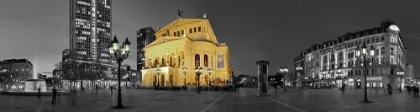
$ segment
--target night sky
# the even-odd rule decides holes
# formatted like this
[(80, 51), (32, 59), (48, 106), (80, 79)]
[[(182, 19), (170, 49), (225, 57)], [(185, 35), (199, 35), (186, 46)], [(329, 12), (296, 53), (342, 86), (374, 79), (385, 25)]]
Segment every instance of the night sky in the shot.
[[(347, 33), (363, 30), (379, 26), (382, 19), (393, 19), (401, 30), (402, 38), (408, 50), (407, 62), (413, 64), (415, 68), (420, 67), (420, 61), (416, 58), (420, 57), (419, 45), (420, 41), (420, 6), (420, 1), (414, 0), (409, 1), (391, 0), (357, 0), (336, 2), (336, 0), (306, 1), (290, 0), (286, 1), (274, 0), (194, 0), (114, 0), (112, 5), (112, 35), (116, 35), (121, 40), (127, 37), (132, 41), (130, 57), (123, 62), (136, 68), (136, 31), (141, 28), (149, 26), (156, 28), (161, 28), (177, 19), (177, 10), (184, 10), (183, 18), (200, 18), (202, 14), (206, 12), (219, 43), (227, 43), (230, 53), (230, 64), (234, 66), (235, 75), (243, 74), (256, 76), (257, 72), (256, 60), (267, 60), (271, 62), (269, 69), (269, 75), (274, 75), (281, 66), (286, 66), (290, 69), (294, 69), (292, 60), (301, 52), (315, 44), (334, 39)], [(26, 58), (33, 62), (36, 52), (38, 59), (38, 72), (50, 72), (54, 69), (53, 65), (61, 60), (62, 50), (69, 48), (69, 0), (1, 0), (0, 5), (0, 60), (12, 58)]]

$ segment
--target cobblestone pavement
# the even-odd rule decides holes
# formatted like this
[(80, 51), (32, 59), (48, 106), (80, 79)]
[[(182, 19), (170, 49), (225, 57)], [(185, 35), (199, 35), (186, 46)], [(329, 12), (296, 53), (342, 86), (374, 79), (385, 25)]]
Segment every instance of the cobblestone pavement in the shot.
[(58, 97), (57, 104), (51, 105), (51, 96), (43, 96), (40, 100), (35, 96), (22, 96), (0, 95), (0, 112), (300, 112), (385, 112), (420, 112), (420, 97), (414, 97), (405, 92), (402, 93), (395, 91), (393, 95), (389, 95), (383, 91), (368, 91), (368, 99), (375, 102), (367, 104), (357, 103), (363, 100), (363, 90), (349, 90), (344, 93), (338, 90), (330, 89), (306, 89), (302, 90), (296, 89), (289, 89), (285, 92), (279, 89), (275, 92), (272, 88), (269, 92), (269, 96), (256, 96), (257, 88), (242, 88), (237, 92), (203, 91), (199, 94), (191, 90), (185, 91), (162, 91), (138, 89), (123, 89), (122, 94), (122, 104), (129, 108), (119, 109), (111, 108), (117, 104), (117, 95), (115, 90), (113, 95), (109, 90), (101, 90), (97, 93), (93, 90), (78, 91), (75, 105), (72, 105), (71, 95), (62, 95)]

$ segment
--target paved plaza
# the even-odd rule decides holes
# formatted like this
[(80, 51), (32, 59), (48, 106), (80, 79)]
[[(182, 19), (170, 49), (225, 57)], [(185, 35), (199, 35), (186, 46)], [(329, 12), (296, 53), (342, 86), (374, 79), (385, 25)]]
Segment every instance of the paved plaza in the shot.
[(270, 96), (255, 96), (257, 88), (240, 88), (239, 92), (203, 91), (199, 94), (191, 90), (185, 91), (161, 91), (142, 89), (123, 89), (122, 94), (124, 106), (129, 106), (129, 108), (123, 109), (114, 109), (109, 107), (115, 106), (117, 101), (117, 95), (115, 90), (113, 95), (108, 89), (99, 90), (99, 94), (94, 90), (77, 91), (76, 105), (71, 105), (71, 95), (63, 95), (58, 97), (58, 103), (54, 105), (51, 104), (51, 96), (43, 96), (40, 100), (35, 96), (22, 96), (0, 95), (0, 112), (121, 112), (212, 112), (300, 112), (391, 112), (416, 112), (420, 111), (420, 97), (414, 97), (406, 92), (401, 93), (395, 90), (393, 95), (389, 95), (382, 90), (374, 91), (369, 91), (368, 95), (370, 100), (375, 102), (369, 104), (357, 103), (363, 100), (363, 92), (360, 90), (348, 90), (344, 93), (338, 90), (332, 89), (307, 89), (303, 90), (289, 89), (285, 93), (279, 88), (276, 93), (272, 88), (269, 92)]

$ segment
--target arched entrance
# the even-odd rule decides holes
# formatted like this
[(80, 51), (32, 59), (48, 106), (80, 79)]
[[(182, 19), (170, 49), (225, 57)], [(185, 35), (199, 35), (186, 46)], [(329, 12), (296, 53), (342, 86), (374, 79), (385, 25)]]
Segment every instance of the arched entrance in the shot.
[(208, 87), (209, 85), (209, 75), (207, 73), (205, 76), (205, 83)]
[(173, 79), (173, 74), (170, 74), (169, 81), (170, 79), (170, 86), (174, 87), (172, 86), (174, 86)]
[(165, 86), (165, 82), (164, 84), (165, 80), (164, 74), (160, 74), (161, 76), (160, 77), (160, 81), (159, 79), (160, 86)]

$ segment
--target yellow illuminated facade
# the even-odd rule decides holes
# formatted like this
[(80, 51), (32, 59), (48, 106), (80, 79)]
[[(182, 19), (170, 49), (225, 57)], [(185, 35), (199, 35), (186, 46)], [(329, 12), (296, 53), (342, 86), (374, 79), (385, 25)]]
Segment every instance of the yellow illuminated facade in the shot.
[[(230, 54), (229, 53), (228, 46), (224, 43), (218, 43), (208, 20), (209, 19), (177, 19), (160, 30), (155, 33), (156, 40), (144, 48), (145, 54), (145, 65), (142, 69), (142, 86), (147, 87), (159, 86), (164, 87), (180, 87), (185, 85), (190, 86), (196, 86), (197, 82), (197, 76), (195, 72), (195, 67), (203, 67), (202, 73), (199, 77), (200, 79), (200, 86), (224, 86), (227, 82), (231, 81), (232, 67), (229, 63)], [(185, 66), (189, 70), (184, 74), (182, 70)], [(209, 67), (214, 71), (210, 74), (208, 71)], [(162, 70), (158, 76), (157, 69)], [(184, 78), (186, 79), (184, 84)]]

